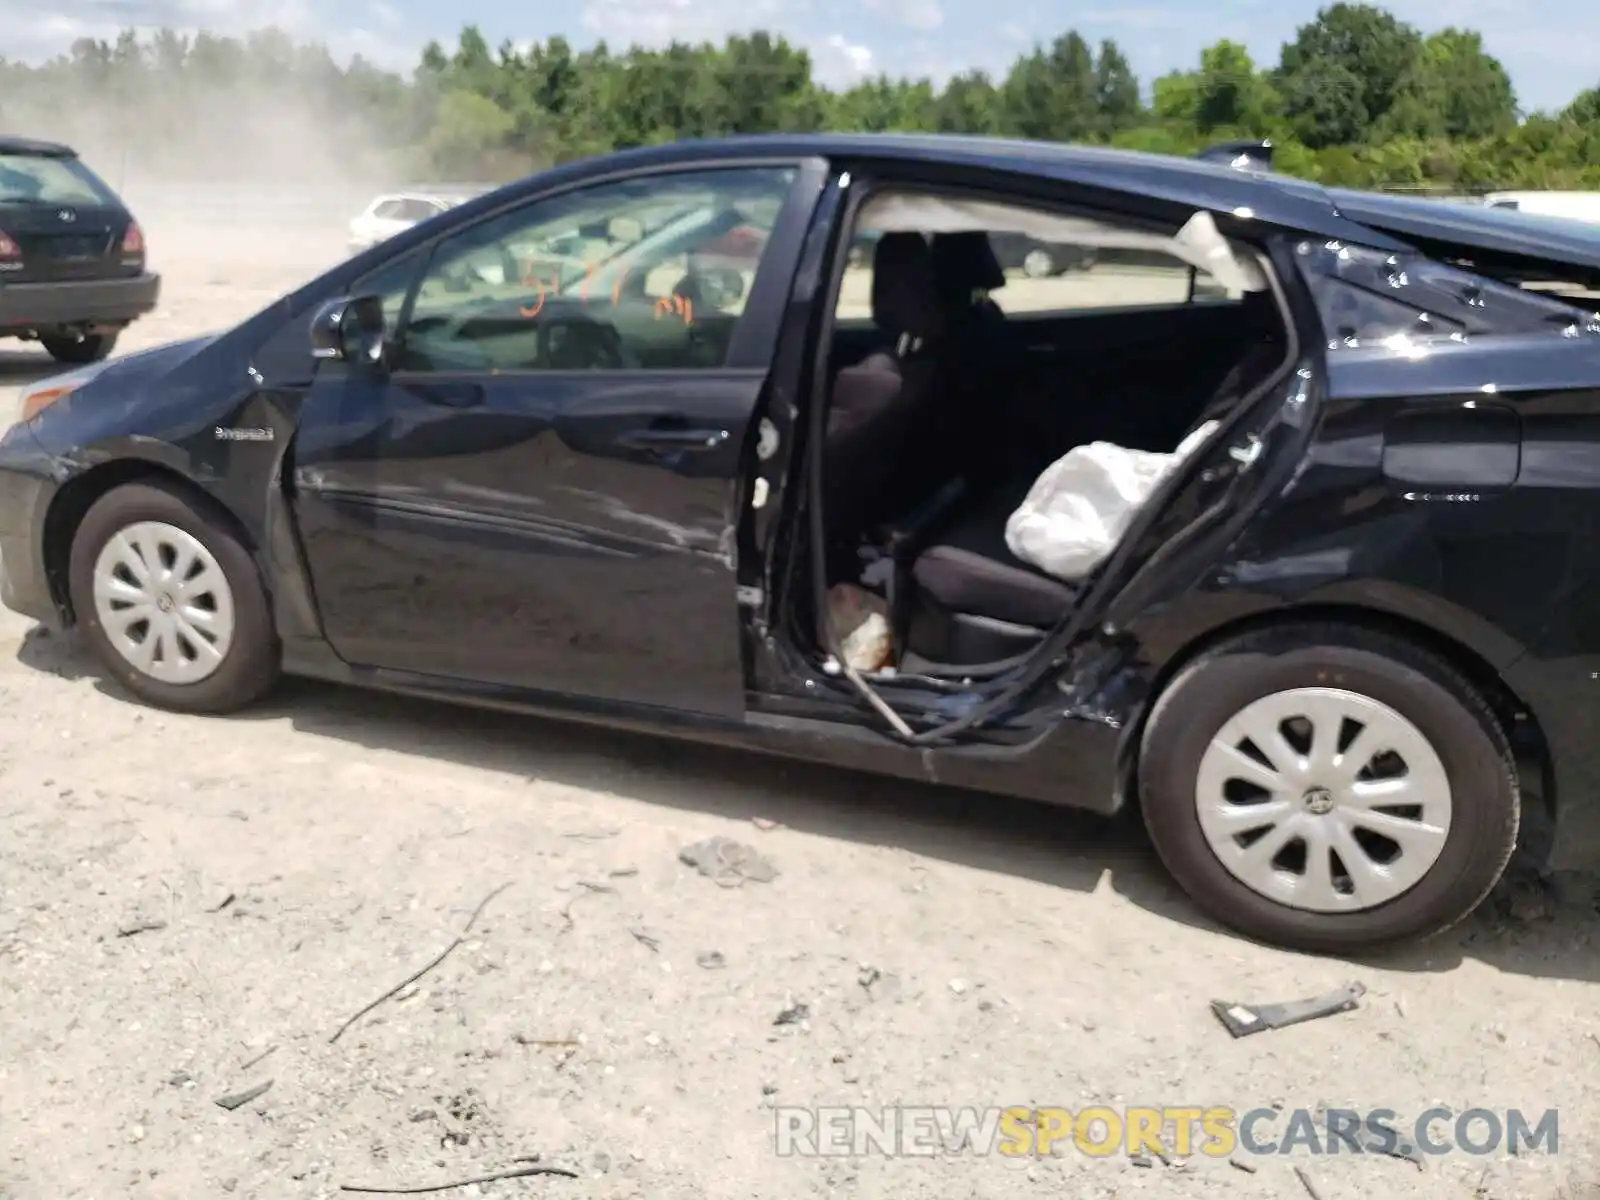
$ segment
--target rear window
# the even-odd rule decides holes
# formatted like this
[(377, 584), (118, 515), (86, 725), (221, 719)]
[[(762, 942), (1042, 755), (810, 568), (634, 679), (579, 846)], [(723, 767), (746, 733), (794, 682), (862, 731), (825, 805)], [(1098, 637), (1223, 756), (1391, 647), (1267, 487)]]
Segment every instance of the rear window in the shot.
[(87, 205), (116, 205), (116, 197), (82, 162), (74, 158), (56, 158), (33, 155), (0, 154), (0, 204)]

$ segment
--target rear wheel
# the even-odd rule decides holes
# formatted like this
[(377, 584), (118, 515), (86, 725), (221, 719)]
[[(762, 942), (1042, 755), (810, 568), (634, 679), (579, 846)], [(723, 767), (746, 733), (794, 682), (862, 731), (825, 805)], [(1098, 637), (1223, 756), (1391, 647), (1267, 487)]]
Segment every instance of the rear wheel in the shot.
[(1516, 844), (1521, 801), (1505, 734), (1482, 696), (1444, 662), (1404, 640), (1350, 626), (1324, 625), (1272, 629), (1245, 634), (1209, 650), (1180, 671), (1153, 708), (1140, 748), (1140, 794), (1146, 825), (1164, 863), (1197, 904), (1222, 923), (1261, 940), (1312, 951), (1347, 952), (1441, 932), (1470, 913), (1498, 881)]
[(137, 483), (114, 488), (90, 507), (72, 544), (68, 582), (74, 613), (100, 660), (114, 677), (142, 700), (177, 711), (221, 713), (239, 709), (263, 695), (277, 679), (279, 652), (268, 601), (252, 556), (212, 504), (165, 483)]
[(41, 335), (39, 340), (44, 349), (58, 362), (77, 365), (101, 361), (109, 355), (117, 342), (118, 333), (92, 334), (80, 337), (68, 334)]

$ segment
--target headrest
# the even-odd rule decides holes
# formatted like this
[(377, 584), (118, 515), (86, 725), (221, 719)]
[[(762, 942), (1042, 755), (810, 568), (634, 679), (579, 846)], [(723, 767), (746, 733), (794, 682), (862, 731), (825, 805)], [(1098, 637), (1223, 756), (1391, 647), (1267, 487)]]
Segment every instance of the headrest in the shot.
[(1006, 284), (1005, 274), (992, 248), (988, 234), (982, 231), (963, 231), (935, 235), (932, 241), (932, 256), (934, 272), (944, 296), (966, 298), (975, 290), (997, 290)]
[(871, 298), (873, 320), (880, 329), (896, 337), (906, 335), (920, 339), (932, 338), (942, 331), (942, 321), (930, 248), (923, 235), (913, 232), (888, 232), (880, 238), (875, 249)]

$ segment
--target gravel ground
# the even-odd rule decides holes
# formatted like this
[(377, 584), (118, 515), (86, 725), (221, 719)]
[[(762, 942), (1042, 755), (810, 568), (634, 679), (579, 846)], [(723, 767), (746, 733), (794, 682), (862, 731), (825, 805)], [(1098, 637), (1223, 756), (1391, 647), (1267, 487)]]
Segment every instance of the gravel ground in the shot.
[[(576, 1173), (470, 1186), (440, 1194), (620, 1198), (987, 1197), (1476, 1198), (1600, 1197), (1592, 1124), (1600, 1111), (1600, 994), (1593, 879), (1564, 878), (1559, 894), (1502, 895), (1450, 936), (1374, 963), (1328, 961), (1257, 948), (1202, 923), (1163, 875), (1137, 830), (1010, 801), (296, 682), (247, 715), (216, 721), (154, 713), (103, 683), (77, 639), (44, 637), (11, 613), (0, 617), (0, 829), (0, 1197), (331, 1198), (344, 1186), (414, 1188), (503, 1171), (529, 1156)], [(1156, 1105), (1312, 1108), (1320, 1103), (1418, 1114), (1430, 1107), (1560, 1110), (1560, 1155), (1446, 1155), (1418, 1168), (1390, 1156), (1310, 1156), (1142, 1163), (1117, 1155), (779, 1158), (773, 1149), (778, 1106)], [(162, 311), (131, 331), (128, 349), (228, 324), (337, 254), (337, 235), (278, 253), (272, 232), (211, 234), (146, 217), (167, 288)], [(1209, 1000), (1279, 1001), (1323, 993), (1354, 978), (1369, 988), (1357, 1011), (1236, 1042), (1212, 1018)], [(772, 879), (722, 887), (679, 859), (685, 845), (720, 834), (749, 846), (776, 869)], [(50, 368), (41, 355), (20, 346), (0, 353), (4, 403)], [(441, 964), (335, 1036), (347, 1019), (454, 946)], [(270, 1081), (270, 1089), (230, 1110), (217, 1105)]]

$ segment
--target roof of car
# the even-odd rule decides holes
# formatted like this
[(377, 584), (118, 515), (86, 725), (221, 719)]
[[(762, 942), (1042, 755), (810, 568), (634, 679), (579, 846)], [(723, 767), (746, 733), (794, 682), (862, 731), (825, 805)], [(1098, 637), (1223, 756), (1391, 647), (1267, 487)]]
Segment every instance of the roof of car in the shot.
[(1270, 224), (1317, 231), (1334, 237), (1356, 235), (1357, 228), (1340, 220), (1328, 193), (1318, 184), (1285, 176), (1240, 170), (1225, 164), (1191, 158), (1102, 147), (961, 135), (812, 133), (739, 135), (636, 148), (573, 162), (527, 177), (492, 194), (506, 200), (557, 181), (624, 170), (742, 159), (819, 157), (834, 160), (935, 162), (1025, 175), (1140, 195), (1177, 205), (1227, 212), (1240, 211)]
[(1402, 236), (1491, 249), (1502, 254), (1563, 261), (1600, 269), (1600, 225), (1565, 217), (1547, 215), (1485, 205), (1443, 201), (1346, 189), (1330, 189), (1330, 196), (1343, 214), (1359, 222), (1373, 224)]
[(16, 136), (0, 134), (0, 154), (29, 156), (65, 158), (77, 157), (76, 151), (65, 144)]
[(1106, 147), (960, 135), (815, 133), (743, 135), (637, 148), (563, 164), (468, 201), (463, 212), (488, 211), (556, 185), (628, 171), (740, 160), (820, 158), (847, 164), (853, 160), (927, 162), (1014, 174), (1148, 198), (1178, 207), (1233, 214), (1268, 225), (1391, 251), (1405, 251), (1420, 239), (1499, 255), (1572, 264), (1600, 273), (1600, 231), (1483, 206), (1325, 187), (1317, 183), (1263, 170), (1243, 170), (1228, 163)]

